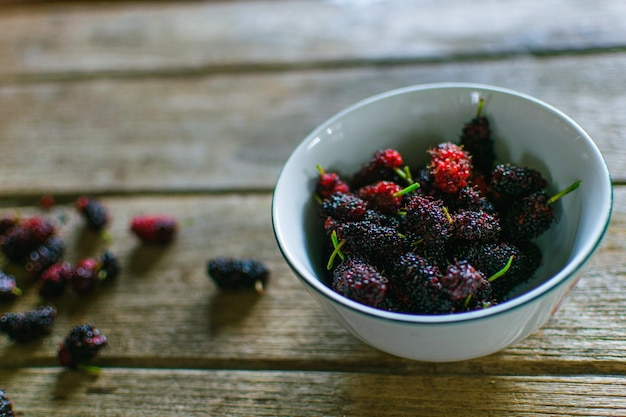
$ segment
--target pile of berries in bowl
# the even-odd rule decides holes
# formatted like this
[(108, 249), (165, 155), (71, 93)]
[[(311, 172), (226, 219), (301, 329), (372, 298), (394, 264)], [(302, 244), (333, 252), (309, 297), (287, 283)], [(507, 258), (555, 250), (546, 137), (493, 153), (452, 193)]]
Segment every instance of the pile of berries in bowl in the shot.
[(468, 84), (437, 84), (416, 86), (387, 92), (357, 103), (322, 123), (293, 151), (276, 183), (272, 211), (275, 236), (283, 255), (306, 289), (337, 321), (358, 338), (383, 351), (406, 358), (429, 361), (454, 361), (479, 357), (501, 350), (532, 334), (552, 316), (584, 272), (584, 266), (598, 246), (609, 224), (612, 202), (612, 188), (608, 171), (602, 156), (587, 133), (565, 114), (538, 99), (497, 87)]

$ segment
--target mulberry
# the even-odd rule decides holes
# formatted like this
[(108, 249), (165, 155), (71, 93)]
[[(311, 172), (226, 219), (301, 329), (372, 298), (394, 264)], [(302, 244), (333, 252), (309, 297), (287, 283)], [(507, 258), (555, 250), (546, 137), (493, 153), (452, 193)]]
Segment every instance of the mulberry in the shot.
[(82, 324), (72, 328), (69, 334), (60, 345), (58, 349), (58, 358), (61, 365), (68, 368), (77, 368), (93, 358), (106, 346), (108, 341), (106, 336), (100, 333), (100, 331), (91, 324)]
[(439, 144), (439, 145), (429, 151), (430, 155), (430, 162), (429, 167), (434, 180), (434, 187), (443, 192), (452, 194), (456, 193), (461, 189), (467, 185), (472, 171), (472, 164), (470, 155), (459, 146), (449, 142)]
[(96, 231), (100, 231), (109, 223), (110, 217), (107, 209), (100, 201), (90, 197), (82, 196), (76, 200), (76, 207), (86, 221), (87, 226)]
[(57, 314), (57, 310), (51, 306), (40, 306), (38, 309), (25, 312), (13, 313), (6, 313), (0, 316), (0, 332), (6, 333), (10, 339), (20, 343), (26, 343), (44, 336), (51, 332)]
[(384, 149), (378, 151), (373, 154), (369, 162), (360, 169), (353, 177), (350, 184), (353, 189), (357, 189), (367, 185), (375, 183), (379, 181), (384, 181), (399, 182), (404, 175), (399, 173), (403, 164), (403, 159), (401, 155), (397, 150), (391, 149)]
[(484, 174), (488, 174), (491, 170), (495, 161), (494, 142), (491, 135), (489, 120), (481, 114), (484, 106), (484, 99), (480, 98), (479, 102), (478, 109), (475, 117), (463, 125), (460, 139), (460, 143), (467, 152), (471, 155), (474, 168), (477, 171)]
[(253, 288), (259, 291), (263, 290), (267, 284), (270, 276), (270, 270), (261, 262), (254, 259), (238, 259), (226, 257), (216, 257), (208, 261), (207, 270), (208, 274), (219, 288), (230, 290)]
[(333, 271), (332, 289), (348, 298), (368, 306), (375, 307), (379, 305), (384, 298), (387, 290), (387, 279), (378, 272), (376, 268), (357, 258), (348, 258)]
[(517, 166), (510, 164), (499, 164), (493, 170), (491, 174), (491, 187), (498, 193), (506, 197), (515, 197), (526, 196), (538, 191), (542, 190), (547, 186), (547, 182), (540, 172), (534, 169), (523, 166)]

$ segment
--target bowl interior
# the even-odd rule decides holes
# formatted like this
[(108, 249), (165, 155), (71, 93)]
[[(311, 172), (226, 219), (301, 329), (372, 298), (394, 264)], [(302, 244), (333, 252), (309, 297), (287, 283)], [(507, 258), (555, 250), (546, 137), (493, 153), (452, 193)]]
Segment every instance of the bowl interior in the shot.
[(322, 282), (325, 276), (323, 247), (325, 238), (317, 214), (317, 204), (312, 197), (317, 176), (316, 163), (326, 170), (350, 176), (380, 148), (395, 148), (401, 152), (406, 163), (413, 167), (425, 164), (428, 160), (427, 149), (443, 141), (458, 142), (461, 126), (475, 115), (479, 98), (485, 98), (484, 114), (490, 119), (498, 162), (510, 162), (539, 169), (549, 182), (548, 192), (553, 194), (578, 180), (582, 180), (580, 188), (555, 203), (557, 221), (537, 242), (543, 252), (544, 260), (533, 281), (510, 301), (482, 311), (462, 314), (488, 314), (493, 311), (538, 295), (549, 287), (564, 279), (582, 265), (595, 249), (605, 231), (611, 212), (611, 182), (604, 160), (588, 135), (567, 116), (547, 104), (523, 94), (493, 87), (477, 85), (444, 84), (410, 87), (385, 93), (362, 101), (330, 118), (310, 134), (295, 150), (285, 165), (276, 185), (273, 204), (273, 223), (279, 247), (294, 270), (310, 287), (343, 304), (371, 314), (407, 319), (446, 320), (445, 316), (413, 316), (390, 313), (360, 305), (337, 294)]

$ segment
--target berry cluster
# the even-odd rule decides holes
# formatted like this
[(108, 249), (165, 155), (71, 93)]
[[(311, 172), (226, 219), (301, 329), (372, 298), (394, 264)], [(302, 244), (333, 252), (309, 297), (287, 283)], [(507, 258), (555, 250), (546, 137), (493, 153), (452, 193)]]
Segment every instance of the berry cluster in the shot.
[[(328, 283), (334, 290), (350, 299), (369, 306), (396, 312), (416, 314), (448, 314), (485, 308), (507, 300), (513, 289), (530, 280), (542, 261), (542, 254), (533, 240), (549, 229), (555, 218), (553, 202), (578, 187), (579, 181), (551, 198), (546, 192), (548, 183), (538, 170), (508, 163), (497, 165), (488, 118), (481, 114), (484, 104), (481, 99), (477, 115), (462, 127), (460, 143), (444, 142), (426, 151), (430, 161), (423, 166), (408, 168), (398, 150), (391, 149), (378, 150), (352, 177), (326, 172), (320, 166), (315, 198), (319, 203), (320, 219), (328, 239)], [(410, 171), (418, 173), (414, 179)]]

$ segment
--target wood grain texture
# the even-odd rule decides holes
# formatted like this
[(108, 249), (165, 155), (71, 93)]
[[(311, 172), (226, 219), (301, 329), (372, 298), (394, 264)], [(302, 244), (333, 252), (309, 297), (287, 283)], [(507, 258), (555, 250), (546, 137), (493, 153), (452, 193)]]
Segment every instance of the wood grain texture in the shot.
[(70, 83), (50, 83), (19, 85), (0, 85), (0, 141), (3, 151), (0, 155), (1, 196), (37, 195), (45, 193), (178, 192), (245, 190), (271, 190), (282, 165), (296, 145), (318, 124), (342, 108), (376, 93), (413, 84), (455, 80), (499, 85), (534, 95), (558, 107), (579, 122), (593, 137), (606, 159), (615, 181), (626, 181), (626, 153), (622, 144), (626, 137), (626, 123), (613, 112), (626, 106), (622, 91), (626, 90), (626, 53), (541, 59), (529, 58), (477, 62), (319, 71), (132, 80), (99, 80)]
[[(18, 414), (33, 417), (54, 415), (111, 417), (132, 416), (343, 416), (347, 417), (428, 415), (433, 416), (500, 416), (505, 415), (528, 416), (620, 416), (626, 414), (626, 400), (623, 395), (626, 385), (625, 378), (613, 376), (518, 376), (420, 375), (395, 375), (331, 372), (200, 370), (163, 370), (105, 369), (97, 376), (51, 368), (47, 369), (24, 369), (14, 372), (0, 371), (0, 377), (10, 394)], [(20, 404), (30, 404), (27, 409)]]
[[(247, 195), (108, 198), (104, 201), (115, 216), (110, 231), (113, 238), (111, 245), (83, 229), (81, 220), (70, 206), (60, 206), (50, 216), (66, 220), (59, 232), (68, 242), (67, 260), (74, 262), (78, 258), (99, 253), (107, 247), (119, 256), (124, 271), (119, 280), (87, 297), (75, 297), (69, 294), (54, 303), (60, 311), (53, 334), (25, 349), (3, 338), (0, 342), (0, 368), (54, 365), (57, 345), (73, 325), (91, 321), (109, 336), (111, 342), (97, 362), (106, 366), (263, 369), (340, 370), (370, 369), (377, 372), (438, 372), (506, 374), (588, 373), (615, 374), (626, 373), (624, 350), (626, 335), (623, 323), (626, 288), (624, 259), (616, 255), (625, 251), (626, 192), (621, 188), (616, 190), (616, 211), (606, 240), (592, 261), (587, 273), (561, 310), (541, 331), (511, 348), (486, 358), (455, 364), (428, 364), (399, 359), (377, 351), (358, 341), (337, 325), (308, 295), (281, 258), (271, 231), (269, 195)], [(267, 263), (274, 274), (266, 293), (228, 293), (218, 290), (209, 279), (205, 270), (208, 259), (219, 255), (257, 258)], [(126, 228), (132, 215), (146, 212), (164, 212), (176, 215), (184, 226), (174, 244), (165, 248), (147, 247), (139, 244)], [(33, 285), (23, 278), (24, 295), (18, 302), (4, 307), (12, 311), (25, 310), (41, 302)]]
[(470, 3), (453, 0), (412, 2), (390, 0), (386, 1), (264, 1), (165, 3), (150, 7), (140, 3), (52, 4), (6, 11), (0, 17), (0, 78), (44, 73), (61, 75), (70, 72), (75, 77), (82, 73), (159, 72), (196, 71), (211, 68), (237, 72), (248, 67), (281, 65), (294, 66), (346, 63), (364, 61), (446, 60), (462, 56), (578, 50), (626, 46), (626, 32), (621, 20), (626, 14), (626, 6), (620, 0), (598, 0), (592, 4), (565, 0), (496, 2), (488, 0), (476, 0)]

